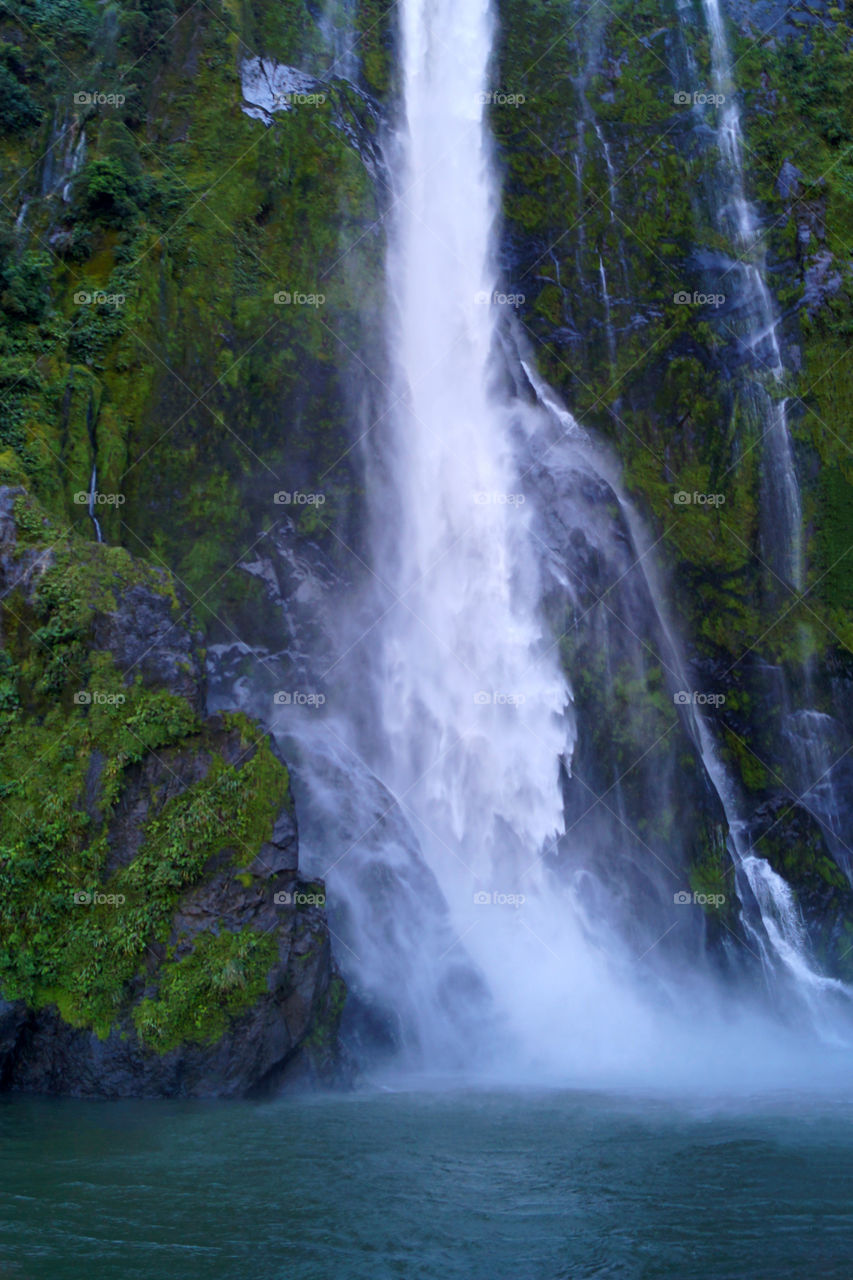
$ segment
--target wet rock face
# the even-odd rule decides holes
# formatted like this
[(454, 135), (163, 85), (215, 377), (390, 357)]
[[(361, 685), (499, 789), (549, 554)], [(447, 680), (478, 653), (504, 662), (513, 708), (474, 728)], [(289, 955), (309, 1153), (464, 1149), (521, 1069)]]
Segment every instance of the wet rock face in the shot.
[[(673, 896), (725, 840), (726, 817), (704, 770), (692, 733), (677, 664), (654, 594), (654, 582), (646, 576), (643, 549), (636, 545), (616, 491), (592, 465), (595, 455), (572, 449), (571, 442), (551, 447), (547, 472), (532, 471), (542, 502), (539, 536), (551, 553), (546, 580), (549, 616), (569, 658), (577, 736), (570, 772), (564, 779), (567, 835), (560, 843), (557, 856), (567, 874), (575, 876), (581, 898), (601, 913), (620, 917), (623, 932), (640, 951), (676, 921), (678, 925), (666, 945), (694, 955), (706, 946), (703, 916), (673, 916)], [(650, 811), (648, 796), (654, 794), (665, 799)]]
[[(235, 1097), (285, 1087), (289, 1084), (329, 1083), (339, 1078), (334, 1052), (320, 1046), (317, 1028), (335, 1020), (340, 979), (336, 977), (323, 910), (275, 907), (268, 883), (242, 890), (222, 871), (183, 899), (174, 923), (188, 951), (195, 936), (212, 928), (263, 928), (278, 935), (278, 955), (267, 979), (267, 990), (213, 1045), (186, 1044), (162, 1055), (143, 1046), (129, 1017), (117, 1024), (103, 1041), (92, 1031), (71, 1027), (53, 1007), (34, 1013), (18, 1002), (0, 1002), (0, 1086), (7, 1090), (60, 1094), (81, 1097)], [(276, 893), (292, 898), (316, 896), (317, 885), (303, 885), (291, 875), (275, 878)], [(305, 1044), (313, 1035), (317, 1042), (309, 1051)]]
[(252, 118), (259, 119), (269, 126), (275, 113), (294, 110), (302, 103), (321, 92), (318, 82), (296, 68), (280, 64), (273, 60), (258, 57), (245, 61), (241, 68), (241, 80), (244, 103), (242, 110)]
[[(847, 564), (852, 490), (842, 476), (849, 435), (849, 253), (839, 229), (839, 189), (850, 181), (838, 162), (849, 121), (837, 117), (823, 82), (839, 85), (846, 65), (842, 10), (828, 3), (789, 6), (772, 0), (719, 0), (734, 61), (734, 81), (744, 140), (744, 188), (767, 248), (766, 281), (783, 319), (776, 329), (791, 399), (795, 470), (811, 529), (803, 530), (810, 573), (807, 637), (786, 584), (789, 544), (774, 541), (762, 465), (744, 466), (743, 442), (764, 429), (737, 386), (749, 384), (746, 346), (732, 331), (756, 328), (723, 226), (735, 189), (720, 182), (715, 113), (678, 104), (680, 90), (707, 92), (710, 86), (707, 6), (587, 9), (565, 0), (566, 45), (552, 42), (549, 17), (537, 27), (530, 5), (500, 0), (499, 82), (526, 96), (529, 106), (493, 113), (492, 126), (506, 165), (501, 266), (514, 291), (527, 296), (519, 311), (537, 366), (585, 428), (613, 442), (628, 493), (650, 532), (672, 622), (684, 651), (687, 697), (714, 695), (703, 715), (749, 828), (751, 853), (768, 830), (767, 860), (792, 886), (816, 952), (827, 930), (847, 929), (841, 881), (853, 875), (846, 837), (853, 805), (849, 760), (850, 636), (832, 618), (847, 618), (851, 584), (831, 566)], [(574, 688), (578, 738), (566, 803), (571, 823), (590, 806), (598, 828), (599, 863), (629, 888), (629, 915), (652, 919), (651, 897), (667, 873), (649, 852), (701, 885), (731, 871), (714, 835), (722, 830), (684, 723), (674, 726), (666, 646), (657, 632), (634, 554), (620, 555), (613, 501), (558, 478), (535, 485), (548, 502), (543, 538), (565, 569), (548, 598)], [(535, 135), (559, 161), (538, 188), (529, 179), (543, 164), (528, 131), (535, 115)], [(678, 490), (723, 494), (717, 512), (679, 504)], [(614, 823), (606, 804), (637, 834), (606, 838)], [(809, 836), (794, 801), (811, 812), (817, 827)], [(748, 44), (762, 53), (751, 70), (741, 55)]]
[(204, 673), (199, 654), (201, 635), (190, 631), (181, 618), (175, 621), (168, 598), (142, 585), (130, 587), (119, 599), (117, 611), (103, 614), (95, 618), (93, 647), (97, 650), (109, 651), (120, 668), (127, 672), (139, 671), (145, 684), (165, 688), (184, 697), (198, 710), (202, 710), (204, 701)]
[[(5, 1089), (90, 1096), (239, 1096), (259, 1088), (336, 1079), (334, 1031), (340, 987), (330, 949), (322, 884), (299, 879), (296, 824), (290, 811), (281, 812), (271, 840), (262, 846), (243, 882), (234, 874), (233, 851), (226, 847), (206, 864), (201, 880), (181, 896), (174, 912), (168, 946), (154, 942), (149, 948), (145, 974), (134, 981), (126, 1013), (103, 1041), (94, 1032), (69, 1026), (53, 1007), (35, 1013), (19, 1002), (0, 1004), (0, 1083)], [(277, 944), (263, 994), (212, 1044), (186, 1044), (162, 1054), (141, 1044), (130, 1011), (141, 995), (156, 993), (160, 965), (167, 954), (179, 962), (192, 953), (197, 938), (224, 932), (274, 938)], [(163, 761), (150, 757), (132, 773), (110, 831), (110, 852), (103, 873), (105, 881), (118, 866), (133, 861), (144, 841), (144, 827), (180, 791), (197, 783), (210, 766), (213, 746), (225, 753), (239, 749), (239, 735), (223, 733), (212, 718), (207, 751), (169, 752)]]
[[(26, 508), (24, 529), (16, 500), (28, 501), (23, 490), (0, 489), (0, 629), (11, 636), (16, 704), (1, 725), (13, 750), (0, 769), (6, 797), (25, 805), (20, 746), (51, 715), (48, 743), (56, 736), (57, 704), (69, 704), (60, 728), (77, 763), (66, 793), (56, 787), (54, 818), (69, 831), (59, 842), (6, 807), (0, 815), (0, 874), (15, 903), (0, 929), (5, 995), (0, 992), (0, 1089), (102, 1097), (237, 1097), (257, 1090), (341, 1079), (337, 1032), (345, 993), (332, 958), (323, 884), (300, 875), (298, 834), (286, 768), (261, 727), (243, 716), (204, 716), (205, 686), (200, 648), (170, 579), (118, 553), (61, 536), (42, 544), (39, 508)], [(14, 624), (31, 609), (49, 636), (71, 589), (95, 603), (80, 623), (92, 660), (118, 690), (117, 711), (101, 720), (69, 694), (79, 684), (79, 672), (68, 670), (65, 689), (41, 700), (32, 694), (41, 649), (32, 629)], [(30, 984), (17, 956), (29, 952), (41, 969)], [(30, 882), (15, 862), (39, 859), (39, 874)], [(40, 915), (39, 939), (26, 932), (34, 910)]]
[(724, 0), (724, 8), (727, 14), (744, 31), (762, 32), (776, 41), (795, 36), (810, 25), (816, 25), (830, 17), (833, 7), (831, 0), (816, 0), (808, 5), (790, 4), (782, 0)]
[(805, 806), (789, 795), (767, 801), (755, 812), (751, 833), (756, 853), (767, 859), (774, 871), (783, 876), (792, 888), (812, 952), (820, 968), (829, 975), (849, 982), (853, 974), (853, 893), (848, 879), (834, 860), (826, 826)]
[[(155, 571), (139, 575), (139, 581), (124, 582), (101, 607), (92, 608), (90, 647), (97, 652), (109, 652), (129, 684), (138, 673), (146, 687), (165, 689), (184, 698), (200, 713), (205, 703), (205, 672), (200, 649), (202, 634), (190, 629), (188, 608), (175, 607), (178, 598), (173, 594), (168, 573)], [(45, 573), (56, 564), (55, 548), (21, 547), (14, 515), (16, 499), (25, 495), (23, 487), (0, 486), (0, 592), (9, 596), (15, 591), (23, 602), (30, 605)]]

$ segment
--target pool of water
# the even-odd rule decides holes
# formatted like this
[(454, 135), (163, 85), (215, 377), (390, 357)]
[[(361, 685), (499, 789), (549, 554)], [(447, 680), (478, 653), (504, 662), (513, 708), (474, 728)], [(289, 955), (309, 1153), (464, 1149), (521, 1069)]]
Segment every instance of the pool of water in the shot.
[(362, 1280), (657, 1280), (851, 1280), (853, 1270), (853, 1105), (788, 1095), (760, 1099), (681, 1101), (577, 1092), (369, 1091), (346, 1096), (294, 1098), (264, 1104), (100, 1103), (9, 1097), (0, 1100), (0, 1277), (6, 1280)]

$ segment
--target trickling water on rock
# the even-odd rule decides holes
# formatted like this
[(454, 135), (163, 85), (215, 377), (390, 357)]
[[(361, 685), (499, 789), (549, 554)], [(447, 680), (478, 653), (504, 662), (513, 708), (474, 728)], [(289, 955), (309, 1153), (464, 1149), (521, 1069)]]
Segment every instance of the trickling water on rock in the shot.
[(720, 99), (716, 134), (720, 155), (721, 180), (715, 211), (721, 228), (731, 239), (738, 256), (721, 277), (730, 297), (731, 333), (737, 340), (747, 367), (746, 391), (755, 413), (763, 449), (764, 467), (762, 533), (765, 555), (771, 571), (797, 591), (803, 588), (802, 506), (788, 422), (788, 401), (783, 393), (785, 374), (779, 339), (780, 316), (766, 281), (766, 251), (762, 227), (746, 194), (741, 125), (733, 78), (732, 61), (719, 0), (702, 0), (711, 39), (712, 72), (715, 92)]

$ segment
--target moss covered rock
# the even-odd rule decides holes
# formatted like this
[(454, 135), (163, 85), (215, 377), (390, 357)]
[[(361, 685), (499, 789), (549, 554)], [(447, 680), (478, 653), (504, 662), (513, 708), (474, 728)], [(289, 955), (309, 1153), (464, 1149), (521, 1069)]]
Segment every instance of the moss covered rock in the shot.
[(0, 755), (0, 993), (6, 1002), (0, 1020), (0, 1083), (7, 1088), (80, 1094), (237, 1094), (296, 1072), (334, 1073), (341, 995), (330, 952), (323, 885), (299, 880), (297, 835), (288, 772), (262, 729), (242, 715), (204, 718), (203, 663), (186, 606), (166, 572), (135, 561), (125, 551), (84, 541), (52, 521), (24, 492), (0, 488), (0, 635), (3, 641)]

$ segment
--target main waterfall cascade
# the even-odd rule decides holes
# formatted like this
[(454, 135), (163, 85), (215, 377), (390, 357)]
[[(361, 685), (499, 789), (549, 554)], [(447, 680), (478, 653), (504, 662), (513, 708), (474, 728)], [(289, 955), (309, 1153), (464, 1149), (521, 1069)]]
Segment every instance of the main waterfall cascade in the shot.
[[(614, 1020), (642, 1035), (633, 1003), (611, 978), (606, 956), (588, 942), (570, 888), (550, 875), (546, 863), (564, 823), (559, 769), (570, 765), (573, 739), (570, 692), (560, 670), (557, 648), (542, 626), (537, 555), (513, 435), (522, 406), (500, 398), (495, 360), (499, 298), (491, 238), (498, 207), (485, 120), (492, 30), (489, 7), (477, 0), (406, 4), (401, 9), (405, 117), (397, 141), (394, 227), (389, 255), (390, 345), (397, 384), (387, 432), (381, 436), (371, 472), (374, 560), (381, 604), (373, 678), (380, 731), (363, 749), (407, 813), (424, 859), (442, 891), (453, 932), (445, 950), (469, 955), (489, 994), (496, 1032), (541, 1054), (545, 1026), (582, 1027), (599, 1055), (617, 1052), (610, 1033)], [(441, 1033), (434, 1024), (419, 1029), (423, 1049)], [(420, 962), (426, 970), (446, 957), (424, 953)], [(470, 1027), (463, 1030), (462, 1058), (471, 1055)]]
[[(689, 685), (641, 521), (620, 487), (618, 467), (539, 378), (509, 315), (493, 252), (500, 200), (487, 121), (493, 18), (488, 0), (406, 0), (399, 6), (402, 103), (398, 128), (386, 146), (392, 187), (387, 275), (388, 396), (363, 442), (371, 556), (362, 581), (349, 588), (283, 532), (276, 549), (292, 583), (287, 663), (309, 689), (322, 687), (329, 696), (321, 714), (291, 703), (276, 708), (273, 725), (293, 766), (303, 872), (325, 878), (335, 951), (350, 990), (347, 1034), (358, 1052), (378, 1052), (409, 1069), (587, 1082), (731, 1079), (748, 1082), (797, 1059), (799, 1042), (762, 1008), (761, 969), (793, 1021), (834, 1034), (834, 1005), (847, 1002), (843, 985), (823, 978), (811, 957), (789, 886), (751, 851), (735, 792), (697, 708), (680, 708), (671, 762), (685, 777), (691, 750), (697, 762), (674, 802), (677, 812), (727, 834), (741, 901), (739, 932), (721, 940), (733, 980), (724, 984), (703, 943), (702, 907), (682, 907), (690, 857), (631, 831), (619, 776), (598, 805), (576, 766), (600, 726), (578, 719), (564, 669), (582, 680), (563, 644), (593, 619), (587, 648), (609, 668), (622, 643), (604, 608), (590, 606), (581, 580), (594, 564), (607, 568), (606, 593), (630, 615), (631, 662), (640, 681), (649, 650), (660, 654), (669, 700)], [(759, 267), (748, 267), (754, 305), (739, 331), (747, 348), (751, 322), (761, 319), (754, 355), (781, 384), (773, 304)], [(747, 210), (735, 115), (727, 116), (732, 210)], [(647, 774), (649, 807), (672, 803), (673, 775)], [(788, 521), (798, 520), (787, 463), (774, 473)], [(756, 396), (765, 396), (787, 441), (784, 401), (757, 382)], [(772, 459), (790, 460), (790, 448), (770, 426)], [(296, 618), (300, 599), (313, 620), (303, 637)], [(671, 840), (684, 842), (687, 821), (675, 819)], [(718, 76), (725, 45), (714, 37)], [(248, 570), (271, 577), (262, 559)]]

